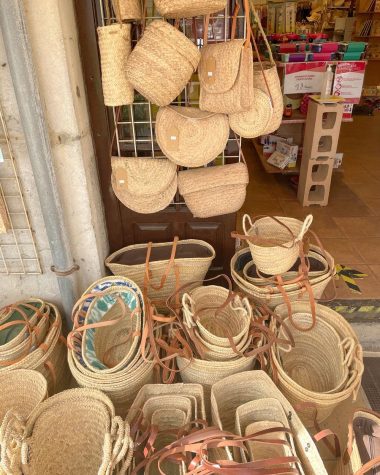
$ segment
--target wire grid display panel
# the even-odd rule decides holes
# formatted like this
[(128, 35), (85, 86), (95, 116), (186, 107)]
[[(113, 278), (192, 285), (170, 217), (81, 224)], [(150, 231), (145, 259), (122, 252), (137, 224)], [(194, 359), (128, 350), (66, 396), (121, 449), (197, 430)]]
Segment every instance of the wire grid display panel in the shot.
[[(113, 119), (116, 126), (116, 141), (118, 156), (125, 156), (161, 158), (165, 157), (159, 147), (155, 137), (155, 129), (156, 117), (159, 107), (149, 102), (141, 95), (135, 92), (134, 104), (129, 106), (122, 106), (118, 119), (114, 108), (113, 113)], [(232, 12), (236, 1), (228, 1), (225, 10), (212, 16), (209, 31), (209, 42), (221, 42), (229, 40), (232, 21)], [(241, 161), (241, 138), (237, 136), (230, 130), (230, 136), (225, 149), (209, 166)], [(176, 105), (199, 107), (199, 101), (200, 85), (198, 76), (195, 72), (187, 86), (178, 98), (171, 104)], [(194, 19), (182, 19), (179, 25), (182, 32), (196, 43), (200, 49), (203, 43), (203, 17), (198, 17)], [(244, 38), (246, 34), (246, 27), (242, 0), (239, 0), (240, 6), (237, 22), (236, 37)], [(154, 7), (153, 0), (147, 0), (147, 23), (160, 18)], [(105, 0), (100, 0), (101, 20), (103, 26), (109, 21), (105, 16)], [(172, 204), (183, 204), (182, 198), (177, 194)], [(137, 39), (136, 34), (137, 28), (132, 42), (136, 43)], [(117, 21), (114, 16), (110, 22)]]
[(0, 193), (3, 199), (8, 215), (10, 223), (10, 228), (6, 234), (0, 234), (0, 274), (14, 275), (35, 274), (41, 274), (42, 272), (36, 246), (23, 196), (20, 182), (17, 174), (17, 170), (14, 156), (2, 108), (0, 104)]

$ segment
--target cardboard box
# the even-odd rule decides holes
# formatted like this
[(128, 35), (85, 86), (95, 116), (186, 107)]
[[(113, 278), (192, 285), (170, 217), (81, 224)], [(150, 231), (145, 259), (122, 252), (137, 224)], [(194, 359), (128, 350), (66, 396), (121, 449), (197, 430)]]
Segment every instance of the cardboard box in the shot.
[(298, 145), (291, 145), (285, 142), (278, 142), (277, 145), (276, 150), (285, 155), (289, 156), (292, 162), (296, 162), (297, 161), (298, 151)]

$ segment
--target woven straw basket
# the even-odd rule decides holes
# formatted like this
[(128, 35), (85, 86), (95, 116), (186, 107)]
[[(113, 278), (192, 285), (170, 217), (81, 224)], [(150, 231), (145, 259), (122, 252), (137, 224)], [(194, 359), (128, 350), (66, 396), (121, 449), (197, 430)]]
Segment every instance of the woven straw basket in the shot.
[(124, 24), (117, 23), (98, 28), (99, 47), (101, 63), (104, 100), (106, 106), (119, 106), (133, 103), (134, 99), (134, 91), (133, 86), (129, 83), (126, 72), (127, 59), (131, 51), (131, 24)]
[(114, 192), (118, 199), (128, 208), (138, 213), (147, 214), (155, 213), (164, 209), (170, 204), (174, 197), (177, 190), (177, 181), (176, 166), (168, 160), (164, 159), (136, 158), (132, 157), (127, 158), (119, 157), (112, 157), (111, 161), (112, 169), (112, 176), (111, 181)]
[[(284, 303), (284, 296), (289, 302), (302, 301), (310, 302), (312, 298), (316, 299), (321, 299), (327, 287), (332, 280), (336, 270), (333, 258), (327, 253), (325, 253), (329, 264), (328, 268), (324, 274), (315, 276), (309, 276), (308, 281), (309, 289), (302, 280), (296, 282), (293, 278), (288, 285), (286, 281), (280, 286), (276, 280), (268, 279), (263, 279), (259, 282), (252, 282), (260, 277), (254, 272), (255, 277), (248, 280), (242, 272), (249, 267), (251, 276), (253, 270), (252, 256), (249, 248), (244, 248), (237, 252), (233, 257), (231, 261), (231, 274), (234, 281), (243, 292), (253, 297), (254, 299), (264, 303), (273, 309), (278, 305)], [(280, 291), (281, 286), (283, 292)]]
[[(300, 418), (309, 426), (313, 425), (315, 420), (322, 422), (329, 416), (338, 405), (350, 398), (355, 400), (361, 384), (361, 379), (363, 372), (363, 362), (362, 349), (355, 334), (350, 326), (341, 315), (331, 309), (320, 305), (316, 305), (316, 311), (317, 323), (313, 329), (306, 335), (315, 342), (310, 344), (309, 354), (320, 354), (322, 348), (326, 354), (331, 353), (332, 349), (323, 347), (326, 335), (320, 338), (316, 335), (322, 322), (333, 328), (338, 335), (342, 346), (345, 352), (343, 365), (348, 369), (344, 384), (337, 384), (336, 392), (320, 392), (312, 391), (295, 383), (284, 370), (278, 360), (276, 348), (274, 346), (271, 351), (273, 359), (273, 367), (278, 379), (278, 386), (291, 403), (297, 406)], [(293, 317), (294, 321), (302, 320), (308, 324), (312, 318), (310, 306), (302, 302), (297, 302), (292, 304)], [(332, 385), (331, 380), (328, 387), (327, 382), (327, 375), (331, 370), (326, 367), (320, 376), (320, 381), (313, 381), (313, 386), (324, 390)], [(285, 318), (287, 314), (287, 305), (281, 305), (275, 308), (276, 315)], [(304, 375), (306, 364), (315, 364), (314, 360), (304, 360), (301, 370), (297, 376)], [(322, 366), (328, 364), (330, 368), (335, 363), (330, 361), (326, 362), (320, 355), (321, 360), (318, 364)], [(304, 378), (300, 380), (309, 385), (308, 381)], [(310, 409), (311, 403), (315, 409)], [(301, 406), (306, 403), (305, 407)]]
[(41, 403), (47, 396), (47, 383), (45, 378), (37, 371), (18, 369), (4, 374), (0, 374), (0, 425), (7, 411), (12, 410), (18, 414), (23, 418), (26, 419), (37, 405)]
[[(141, 312), (135, 313), (134, 318), (140, 318), (142, 323), (135, 327), (143, 326), (145, 310), (143, 296), (137, 285), (129, 279), (121, 277), (106, 277), (96, 282), (86, 290), (83, 296), (76, 304), (73, 315), (74, 319), (73, 338), (69, 338), (68, 364), (74, 377), (79, 386), (88, 388), (99, 389), (108, 395), (111, 399), (118, 415), (125, 417), (129, 406), (138, 392), (144, 384), (152, 383), (154, 378), (154, 367), (149, 347), (146, 348), (146, 360), (143, 359), (140, 349), (131, 354), (125, 344), (120, 346), (121, 356), (117, 365), (113, 368), (95, 366), (95, 360), (91, 366), (87, 366), (83, 352), (89, 349), (83, 344), (83, 332), (78, 330), (84, 323), (91, 308), (91, 303), (97, 298), (108, 292), (120, 292), (123, 287), (126, 292), (133, 291), (139, 297)], [(141, 339), (141, 334), (138, 334), (138, 344)], [(103, 310), (107, 314), (107, 307)], [(124, 357), (129, 352), (128, 358)]]
[(249, 175), (247, 167), (244, 162), (237, 163), (198, 169), (180, 171), (178, 175), (178, 183), (180, 194), (184, 197), (186, 204), (194, 216), (200, 218), (205, 218), (233, 213), (237, 211), (243, 206), (246, 196), (246, 188), (249, 181)]
[(181, 18), (212, 14), (224, 9), (228, 1), (224, 0), (153, 0), (156, 6), (158, 11), (163, 17), (172, 18)]
[(178, 165), (186, 167), (199, 167), (207, 164), (212, 161), (222, 153), (226, 146), (229, 136), (229, 129), (228, 120), (226, 116), (222, 114), (215, 114), (201, 111), (200, 109), (192, 107), (176, 107), (172, 106), (159, 109), (157, 116), (156, 123), (156, 133), (157, 141), (161, 149), (168, 158), (173, 162)]
[(279, 275), (288, 271), (295, 263), (299, 255), (303, 238), (312, 223), (313, 218), (311, 214), (303, 222), (294, 218), (282, 217), (262, 217), (253, 221), (246, 213), (243, 218), (243, 229), (252, 254), (252, 259), (259, 271), (271, 275)]
[(129, 80), (136, 90), (151, 102), (160, 106), (167, 106), (180, 94), (197, 68), (200, 57), (200, 53), (192, 41), (167, 22), (160, 20), (155, 20), (146, 28), (143, 36), (128, 58), (126, 72)]
[[(129, 276), (138, 286), (143, 287), (147, 266), (146, 260), (149, 248), (151, 248), (151, 253), (148, 265), (150, 277), (150, 283), (148, 287), (148, 296), (152, 301), (165, 300), (175, 292), (178, 283), (180, 287), (191, 282), (197, 282), (202, 283), (215, 256), (215, 251), (212, 246), (202, 240), (179, 240), (176, 245), (174, 259), (170, 259), (173, 252), (173, 243), (141, 244), (128, 246), (110, 255), (104, 262), (114, 275)], [(179, 277), (179, 283), (176, 277), (177, 273)]]
[(139, 392), (130, 408), (127, 417), (127, 419), (131, 425), (147, 401), (153, 398), (175, 397), (176, 396), (188, 399), (191, 403), (192, 412), (191, 417), (192, 420), (203, 419), (203, 421), (206, 417), (204, 401), (204, 394), (202, 386), (198, 384), (188, 384), (179, 383), (170, 385), (160, 384), (145, 385)]
[[(352, 437), (352, 443), (347, 448), (347, 454), (339, 459), (334, 472), (333, 475), (353, 475), (376, 474), (378, 467), (380, 464), (380, 458), (377, 454), (373, 460), (368, 460), (368, 457), (362, 459), (356, 435), (356, 427), (362, 434), (359, 443), (363, 452), (368, 453), (368, 446), (371, 442), (371, 437), (366, 436), (369, 440), (368, 442), (364, 442), (365, 433), (364, 435), (362, 430), (368, 428), (368, 433), (375, 435), (380, 425), (380, 414), (377, 414), (365, 409), (359, 410), (354, 413), (352, 424), (352, 436), (349, 432), (349, 438)], [(377, 470), (370, 470), (375, 467), (377, 467)], [(374, 445), (376, 448), (376, 443)]]
[[(124, 474), (130, 465), (133, 453), (133, 445), (130, 436), (129, 424), (125, 423), (121, 418), (115, 416), (114, 408), (110, 400), (99, 391), (95, 391), (83, 389), (73, 389), (59, 394), (45, 401), (38, 406), (27, 421), (21, 437), (16, 433), (12, 433), (12, 429), (16, 429), (19, 424), (16, 416), (9, 412), (6, 418), (7, 430), (6, 444), (10, 447), (14, 439), (21, 440), (21, 456), (22, 470), (32, 475), (38, 475), (42, 474), (51, 475), (60, 473), (97, 474), (107, 475), (115, 472)], [(2, 463), (10, 462), (6, 458)]]
[(327, 475), (324, 465), (313, 440), (297, 415), (294, 409), (273, 382), (267, 374), (259, 370), (245, 372), (228, 377), (220, 381), (213, 385), (211, 393), (211, 399), (212, 417), (213, 423), (223, 430), (234, 431), (236, 414), (237, 409), (244, 404), (249, 402), (266, 398), (276, 398), (281, 404), (289, 422), (293, 435), (298, 457), (301, 461), (303, 469), (306, 475)]
[(116, 12), (119, 8), (121, 19), (124, 20), (140, 20), (142, 17), (142, 11), (141, 0), (112, 0), (113, 7)]
[(0, 234), (4, 234), (7, 233), (10, 228), (10, 223), (4, 200), (2, 195), (1, 188), (0, 186)]

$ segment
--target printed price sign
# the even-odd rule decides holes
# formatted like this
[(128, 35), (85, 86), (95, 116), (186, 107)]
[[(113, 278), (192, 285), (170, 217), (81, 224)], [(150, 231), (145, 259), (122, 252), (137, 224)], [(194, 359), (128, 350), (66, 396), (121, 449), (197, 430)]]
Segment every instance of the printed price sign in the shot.
[(323, 79), (323, 75), (326, 69), (326, 62), (307, 62), (305, 63), (289, 63), (285, 65), (284, 94), (297, 94), (316, 93), (321, 91)]
[(366, 63), (365, 61), (351, 61), (349, 62), (341, 62), (337, 64), (335, 74), (333, 89), (333, 94), (344, 98), (346, 102), (353, 104), (359, 103), (363, 86)]

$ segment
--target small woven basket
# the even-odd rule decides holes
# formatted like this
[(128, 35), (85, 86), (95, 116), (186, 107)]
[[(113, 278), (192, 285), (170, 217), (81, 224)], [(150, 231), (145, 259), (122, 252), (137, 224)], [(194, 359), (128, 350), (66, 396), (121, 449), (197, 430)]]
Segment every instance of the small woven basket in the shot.
[(253, 221), (246, 213), (243, 218), (243, 229), (252, 254), (252, 259), (258, 269), (265, 274), (274, 275), (279, 275), (288, 271), (294, 264), (299, 256), (300, 250), (304, 236), (312, 223), (313, 218), (311, 214), (303, 222), (294, 218), (282, 217), (262, 217)]
[(222, 114), (216, 114), (205, 112), (193, 107), (181, 107), (169, 106), (171, 107), (160, 108), (157, 115), (156, 124), (156, 135), (157, 141), (161, 149), (168, 158), (176, 164), (185, 167), (199, 167), (207, 164), (212, 161), (222, 153), (226, 146), (229, 136), (228, 117)]
[(124, 24), (117, 23), (98, 28), (99, 46), (101, 64), (104, 101), (106, 106), (120, 106), (134, 103), (134, 91), (133, 87), (128, 80), (126, 72), (127, 60), (131, 52), (131, 24)]
[(260, 370), (256, 370), (233, 375), (221, 380), (212, 386), (211, 399), (212, 420), (214, 424), (223, 430), (234, 431), (235, 426), (236, 412), (238, 407), (249, 402), (266, 398), (275, 398), (280, 402), (286, 415), (293, 434), (298, 456), (301, 461), (303, 469), (306, 475), (328, 475), (317, 449), (311, 437), (287, 399), (286, 399), (267, 374)]
[(243, 205), (245, 201), (247, 184), (249, 183), (249, 176), (248, 169), (245, 163), (241, 162), (232, 164), (187, 170), (180, 171), (178, 175), (178, 185), (180, 193), (184, 198), (187, 206), (195, 217), (202, 218), (206, 218), (233, 213), (239, 210)]
[(180, 94), (197, 68), (200, 57), (198, 49), (191, 40), (164, 20), (154, 20), (145, 30), (144, 34), (128, 58), (126, 69), (127, 76), (133, 87), (149, 101), (160, 106), (167, 106)]
[(142, 9), (141, 0), (112, 0), (113, 7), (116, 12), (119, 8), (121, 19), (124, 20), (142, 20)]
[[(61, 473), (74, 473), (89, 474), (95, 473), (104, 475), (115, 472), (125, 473), (130, 464), (133, 453), (133, 445), (130, 436), (129, 425), (120, 418), (115, 416), (113, 405), (109, 399), (99, 391), (80, 389), (73, 389), (59, 394), (50, 398), (38, 406), (26, 422), (21, 439), (21, 456), (22, 472), (26, 471), (32, 475), (44, 474), (49, 475)], [(6, 445), (11, 447), (14, 442), (12, 429), (20, 424), (18, 417), (8, 413), (6, 418), (7, 430), (7, 436)], [(17, 431), (14, 435), (20, 440)]]
[(227, 3), (227, 0), (154, 0), (155, 5), (161, 16), (168, 18), (183, 18), (211, 14), (218, 12), (226, 7)]
[[(212, 246), (202, 240), (179, 240), (175, 245), (174, 259), (170, 259), (173, 252), (173, 243), (141, 244), (128, 246), (112, 254), (104, 262), (114, 275), (129, 276), (139, 287), (143, 288), (147, 269), (149, 270), (150, 282), (147, 289), (149, 298), (154, 301), (165, 301), (180, 287), (191, 282), (202, 283), (215, 256), (215, 251)], [(147, 252), (151, 249), (150, 259), (147, 266)], [(177, 283), (177, 274), (180, 278)]]

